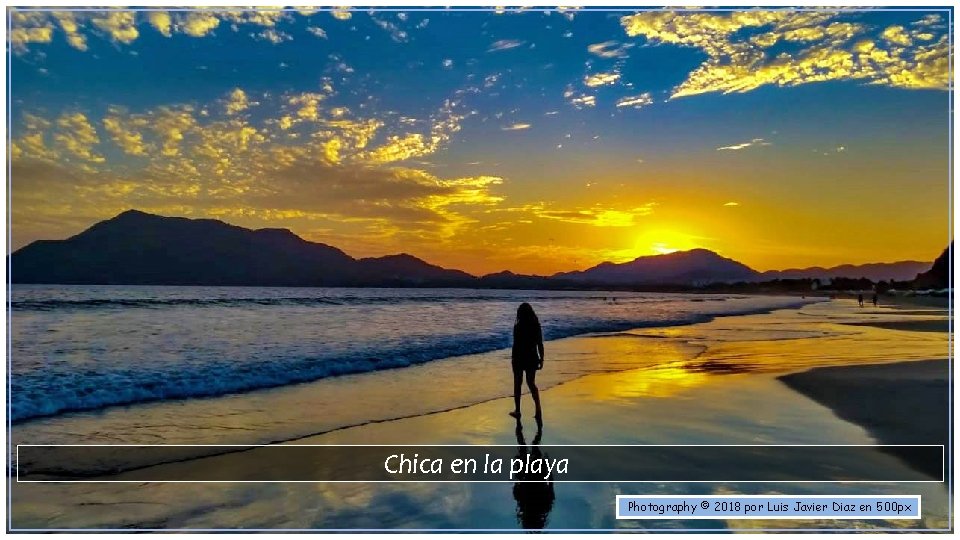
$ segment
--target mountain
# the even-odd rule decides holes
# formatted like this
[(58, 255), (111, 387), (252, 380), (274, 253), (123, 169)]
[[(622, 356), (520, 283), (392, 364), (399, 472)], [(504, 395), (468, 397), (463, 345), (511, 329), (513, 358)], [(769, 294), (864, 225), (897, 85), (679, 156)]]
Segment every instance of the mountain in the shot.
[(457, 270), (446, 269), (426, 262), (409, 254), (400, 254), (374, 258), (363, 258), (358, 261), (362, 274), (368, 281), (411, 285), (428, 284), (449, 286), (454, 285), (470, 285), (476, 280), (476, 276)]
[(917, 274), (930, 268), (931, 262), (911, 261), (901, 261), (889, 263), (873, 263), (857, 265), (846, 264), (829, 268), (819, 267), (812, 267), (800, 269), (774, 270), (761, 273), (759, 279), (764, 281), (776, 279), (814, 279), (827, 280), (838, 277), (855, 279), (866, 278), (874, 282), (891, 280), (898, 281), (908, 281), (913, 279)]
[(776, 279), (847, 277), (906, 281), (916, 276), (922, 287), (945, 287), (949, 273), (946, 250), (933, 265), (913, 261), (827, 268), (813, 268), (759, 273), (745, 265), (705, 249), (642, 257), (626, 263), (603, 263), (586, 270), (561, 273), (550, 276), (520, 275), (508, 271), (477, 277), (458, 270), (442, 268), (408, 254), (356, 259), (333, 246), (305, 240), (288, 230), (272, 228), (253, 230), (215, 220), (167, 217), (131, 210), (99, 223), (66, 240), (37, 240), (10, 255), (11, 280), (15, 283), (300, 286), (420, 286), (531, 289), (614, 288), (696, 286), (712, 283), (756, 282)]
[(913, 284), (916, 289), (943, 289), (949, 287), (950, 269), (950, 254), (953, 250), (953, 243), (951, 242), (950, 246), (943, 251), (934, 261), (932, 267), (928, 270), (917, 275)]
[(561, 280), (551, 280), (551, 278), (545, 276), (517, 274), (509, 271), (501, 271), (501, 272), (483, 275), (479, 280), (481, 286), (489, 288), (502, 289), (546, 289), (559, 288), (569, 284)]
[(11, 255), (12, 282), (19, 283), (212, 285), (334, 286), (396, 284), (419, 284), (429, 281), (462, 281), (473, 277), (458, 271), (449, 271), (426, 263), (409, 255), (357, 260), (335, 247), (302, 239), (287, 229), (251, 229), (230, 225), (217, 220), (167, 217), (129, 210), (111, 219), (103, 221), (66, 240), (44, 240), (31, 243)]
[(591, 283), (615, 285), (670, 284), (681, 285), (692, 285), (716, 282), (733, 282), (754, 280), (759, 273), (743, 264), (706, 249), (695, 249), (675, 253), (640, 257), (630, 262), (616, 263), (605, 262), (583, 271), (554, 274), (553, 279), (562, 279), (580, 283), (587, 282)]

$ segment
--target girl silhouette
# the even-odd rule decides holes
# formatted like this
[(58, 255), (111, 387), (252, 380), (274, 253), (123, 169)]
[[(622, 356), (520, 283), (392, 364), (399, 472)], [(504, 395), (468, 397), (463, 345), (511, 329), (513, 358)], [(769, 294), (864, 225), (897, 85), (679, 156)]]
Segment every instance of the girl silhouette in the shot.
[(530, 303), (523, 302), (519, 307), (513, 332), (512, 365), (514, 380), (514, 392), (515, 410), (509, 413), (512, 417), (519, 419), (521, 415), (520, 406), (521, 384), (525, 373), (528, 387), (535, 404), (535, 415), (538, 425), (542, 422), (542, 413), (539, 392), (535, 382), (536, 371), (542, 369), (544, 361), (544, 350), (541, 325)]

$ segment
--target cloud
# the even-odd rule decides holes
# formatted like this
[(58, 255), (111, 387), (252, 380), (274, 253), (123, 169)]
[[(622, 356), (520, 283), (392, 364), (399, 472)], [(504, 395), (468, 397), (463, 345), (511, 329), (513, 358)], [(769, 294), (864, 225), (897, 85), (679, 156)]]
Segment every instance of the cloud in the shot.
[(526, 43), (525, 41), (504, 39), (493, 42), (488, 49), (488, 52), (494, 52), (508, 50), (516, 48), (522, 46)]
[(331, 16), (339, 20), (349, 20), (352, 16), (349, 6), (336, 8), (330, 11)]
[(427, 136), (420, 133), (411, 133), (401, 136), (395, 135), (389, 137), (385, 143), (366, 154), (366, 160), (376, 164), (384, 164), (432, 154), (437, 148), (440, 142), (439, 138)]
[(390, 21), (378, 18), (371, 14), (370, 18), (376, 25), (388, 33), (393, 41), (399, 43), (403, 43), (407, 42), (409, 37), (407, 32), (401, 29), (397, 24)]
[(262, 41), (268, 41), (274, 44), (278, 44), (287, 41), (292, 41), (293, 37), (289, 34), (272, 28), (267, 29), (251, 35), (256, 39)]
[(214, 13), (206, 11), (195, 11), (187, 14), (180, 24), (182, 31), (189, 36), (196, 37), (202, 37), (207, 35), (214, 31), (220, 24), (220, 19)]
[(881, 36), (886, 40), (896, 45), (907, 46), (912, 45), (912, 39), (903, 26), (895, 25), (887, 28), (882, 32)]
[(601, 73), (591, 74), (584, 77), (584, 84), (588, 87), (596, 87), (615, 84), (620, 78), (620, 73), (616, 72), (607, 72), (605, 73)]
[(731, 201), (723, 204), (723, 206), (728, 207), (732, 207), (739, 206), (739, 203), (737, 202)]
[(164, 11), (151, 11), (147, 13), (147, 17), (150, 24), (152, 26), (162, 35), (166, 37), (171, 37), (172, 35), (171, 28), (173, 23), (170, 14)]
[(91, 20), (92, 24), (105, 32), (113, 41), (125, 44), (133, 43), (139, 36), (139, 32), (136, 27), (136, 13), (132, 11), (111, 11), (99, 16), (95, 15)]
[[(878, 30), (857, 22), (837, 21), (842, 12), (778, 10), (754, 10), (724, 13), (706, 11), (685, 13), (652, 11), (621, 17), (621, 24), (629, 37), (643, 37), (652, 45), (673, 45), (697, 48), (707, 55), (707, 59), (674, 89), (670, 99), (712, 92), (747, 92), (766, 85), (790, 86), (834, 80), (857, 80), (894, 87), (944, 89), (948, 86), (949, 37), (941, 29), (939, 37), (924, 31), (916, 34), (927, 34), (924, 43), (916, 43), (902, 26), (893, 26)], [(777, 52), (769, 50), (782, 42), (787, 48)]]
[(314, 26), (309, 26), (311, 27), (307, 27), (307, 31), (318, 38), (327, 39), (327, 34), (322, 28)]
[(54, 26), (43, 12), (25, 12), (11, 8), (9, 12), (10, 24), (8, 38), (11, 47), (18, 55), (26, 52), (29, 44), (38, 44), (51, 43), (53, 36)]
[(188, 133), (194, 132), (198, 127), (198, 123), (193, 114), (193, 107), (188, 105), (162, 106), (150, 112), (148, 116), (151, 120), (151, 126), (160, 143), (162, 156), (175, 157), (180, 155), (180, 144)]
[(248, 98), (247, 94), (241, 88), (236, 88), (230, 93), (225, 105), (225, 110), (228, 115), (235, 115), (247, 109), (252, 105), (256, 105), (256, 103), (251, 103)]
[(580, 95), (572, 95), (568, 96), (568, 102), (576, 108), (581, 109), (588, 107), (594, 107), (596, 104), (596, 100), (595, 96), (582, 94)]
[(73, 13), (65, 11), (58, 11), (51, 14), (57, 21), (64, 34), (69, 45), (78, 50), (85, 51), (88, 49), (86, 37), (80, 33), (80, 28), (76, 19)]
[(13, 11), (11, 15), (11, 29), (9, 37), (11, 47), (16, 54), (25, 54), (30, 44), (51, 43), (58, 26), (66, 40), (74, 49), (87, 51), (89, 36), (101, 37), (118, 44), (129, 45), (139, 39), (142, 27), (148, 27), (168, 38), (180, 33), (197, 39), (210, 35), (225, 21), (233, 32), (240, 32), (243, 27), (255, 26), (261, 30), (248, 33), (255, 39), (278, 43), (292, 39), (291, 35), (275, 27), (282, 21), (292, 20), (294, 14), (278, 9), (199, 9), (187, 12), (171, 12), (162, 10), (143, 12), (127, 10), (92, 11), (75, 11), (63, 10), (47, 12), (25, 12)]
[(64, 147), (67, 151), (77, 157), (90, 162), (100, 163), (106, 161), (102, 156), (93, 151), (93, 146), (99, 144), (100, 140), (95, 129), (84, 114), (79, 112), (61, 114), (56, 123), (60, 129), (53, 139)]
[(650, 93), (644, 93), (634, 96), (626, 96), (617, 100), (616, 107), (619, 108), (628, 107), (638, 109), (653, 103), (652, 97)]
[[(381, 238), (412, 239), (434, 245), (449, 240), (477, 220), (479, 209), (501, 204), (504, 198), (494, 192), (504, 179), (490, 175), (444, 178), (415, 168), (395, 166), (398, 162), (435, 153), (457, 131), (464, 116), (456, 102), (446, 101), (429, 117), (402, 121), (357, 117), (349, 108), (326, 101), (333, 93), (332, 88), (319, 93), (263, 96), (254, 119), (235, 114), (238, 110), (190, 104), (174, 104), (133, 112), (112, 105), (100, 122), (108, 137), (101, 141), (88, 114), (69, 110), (53, 120), (24, 113), (15, 127), (17, 136), (11, 141), (12, 166), (17, 180), (16, 217), (19, 232), (45, 221), (63, 226), (69, 215), (84, 225), (131, 207), (177, 215), (222, 216), (261, 220), (322, 220), (330, 227), (341, 227), (346, 239), (361, 233)], [(234, 104), (250, 100), (247, 92), (236, 88), (215, 103)], [(104, 155), (117, 156), (111, 145), (137, 160), (105, 160)], [(397, 131), (425, 125), (424, 133)], [(304, 119), (295, 115), (306, 106), (311, 109)]]
[(113, 142), (127, 154), (139, 156), (146, 155), (147, 147), (144, 141), (142, 131), (147, 125), (148, 121), (143, 117), (130, 117), (122, 109), (112, 106), (102, 121), (105, 131), (110, 135)]
[(761, 146), (769, 146), (773, 143), (768, 142), (761, 138), (755, 138), (750, 141), (732, 145), (728, 146), (719, 147), (715, 150), (722, 151), (737, 151), (752, 147)]
[(500, 128), (505, 131), (525, 130), (530, 128), (532, 124), (522, 123), (516, 123), (511, 125)]
[(624, 210), (603, 207), (599, 205), (591, 208), (577, 209), (557, 209), (549, 208), (543, 204), (533, 205), (521, 209), (530, 212), (537, 217), (570, 223), (583, 224), (599, 227), (629, 227), (636, 224), (636, 218), (647, 216), (653, 213), (656, 203), (648, 203), (644, 205)]
[(11, 141), (11, 155), (14, 160), (23, 159), (34, 161), (54, 161), (60, 158), (58, 154), (46, 144), (46, 138), (44, 133), (51, 125), (50, 121), (35, 115), (26, 113), (21, 116), (24, 133)]
[(632, 48), (635, 45), (631, 43), (621, 43), (617, 41), (605, 41), (605, 42), (588, 45), (587, 49), (589, 53), (593, 54), (602, 58), (626, 58), (628, 49)]

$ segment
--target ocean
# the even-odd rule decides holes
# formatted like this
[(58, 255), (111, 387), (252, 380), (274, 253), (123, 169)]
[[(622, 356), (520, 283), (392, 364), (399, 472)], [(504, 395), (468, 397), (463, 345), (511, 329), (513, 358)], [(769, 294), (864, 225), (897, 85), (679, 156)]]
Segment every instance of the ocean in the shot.
[(140, 403), (199, 398), (249, 392), (351, 374), (393, 369), (509, 347), (516, 306), (524, 300), (533, 304), (541, 320), (546, 340), (597, 332), (612, 332), (635, 328), (692, 324), (718, 316), (753, 313), (802, 304), (797, 297), (592, 292), (441, 289), (397, 289), (14, 285), (11, 296), (11, 418), (16, 423), (38, 418)]

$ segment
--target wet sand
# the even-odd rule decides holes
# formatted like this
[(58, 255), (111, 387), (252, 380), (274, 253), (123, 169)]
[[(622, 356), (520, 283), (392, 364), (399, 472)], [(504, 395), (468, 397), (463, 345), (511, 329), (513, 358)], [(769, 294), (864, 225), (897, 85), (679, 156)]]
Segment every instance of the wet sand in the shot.
[[(937, 384), (949, 347), (947, 334), (847, 324), (910, 318), (890, 308), (860, 311), (853, 301), (836, 301), (768, 314), (723, 318), (704, 324), (579, 337), (548, 343), (548, 370), (572, 370), (573, 377), (557, 377), (543, 393), (545, 421), (541, 444), (652, 444), (669, 445), (748, 444), (868, 445), (885, 442), (892, 431), (877, 431), (877, 426), (904, 417), (858, 400), (815, 397), (811, 392), (851, 385), (863, 392), (869, 389), (910, 411), (922, 406), (935, 390), (916, 391), (916, 384)], [(900, 457), (869, 448), (855, 458), (828, 463), (834, 483), (809, 483), (810, 464), (783, 462), (767, 470), (771, 483), (738, 483), (733, 469), (729, 482), (680, 482), (591, 484), (555, 483), (548, 498), (541, 493), (533, 502), (512, 483), (464, 484), (14, 484), (13, 528), (96, 528), (393, 529), (515, 529), (532, 524), (550, 529), (663, 529), (690, 528), (716, 530), (807, 528), (909, 529), (946, 527), (948, 500), (945, 485)], [(857, 494), (906, 492), (922, 494), (924, 515), (922, 521), (872, 520), (838, 521), (618, 521), (613, 518), (613, 496), (624, 493), (701, 494), (716, 493)], [(475, 405), (332, 430), (292, 442), (296, 444), (518, 444), (509, 398), (496, 397)], [(409, 390), (394, 397), (398, 410), (447, 390), (404, 377)], [(188, 478), (191, 469), (222, 466), (226, 457), (210, 457), (163, 466)], [(838, 481), (865, 475), (881, 469), (908, 483), (846, 483)], [(674, 451), (650, 466), (683, 468), (693, 456)], [(302, 408), (282, 412), (328, 424), (323, 410)], [(533, 436), (531, 399), (523, 397), (526, 440)], [(927, 424), (900, 422), (897, 435), (915, 444), (913, 429)], [(344, 392), (342, 408), (362, 406), (365, 398)], [(113, 413), (113, 426), (138, 426), (136, 420)], [(94, 423), (95, 417), (72, 426), (74, 438)], [(724, 467), (724, 460), (703, 458), (702, 467)], [(42, 431), (21, 431), (21, 438), (49, 433), (53, 425)], [(817, 390), (794, 391), (797, 380)], [(349, 458), (328, 466), (355, 467)], [(846, 411), (852, 404), (862, 407), (857, 415)], [(302, 399), (312, 387), (295, 390)], [(498, 365), (490, 361), (490, 377)], [(243, 426), (242, 415), (231, 421)], [(140, 425), (150, 424), (141, 413)]]
[(928, 332), (948, 332), (950, 321), (945, 319), (930, 319), (928, 320), (911, 320), (881, 321), (845, 323), (856, 326), (872, 326), (878, 328), (897, 330)]
[[(879, 365), (831, 367), (814, 369), (803, 373), (780, 376), (787, 385), (833, 410), (841, 418), (864, 427), (882, 444), (947, 444), (949, 428), (948, 409), (948, 360), (931, 360)], [(930, 462), (909, 448), (890, 448), (890, 453), (903, 459), (915, 469), (937, 478), (943, 473), (941, 460)]]

